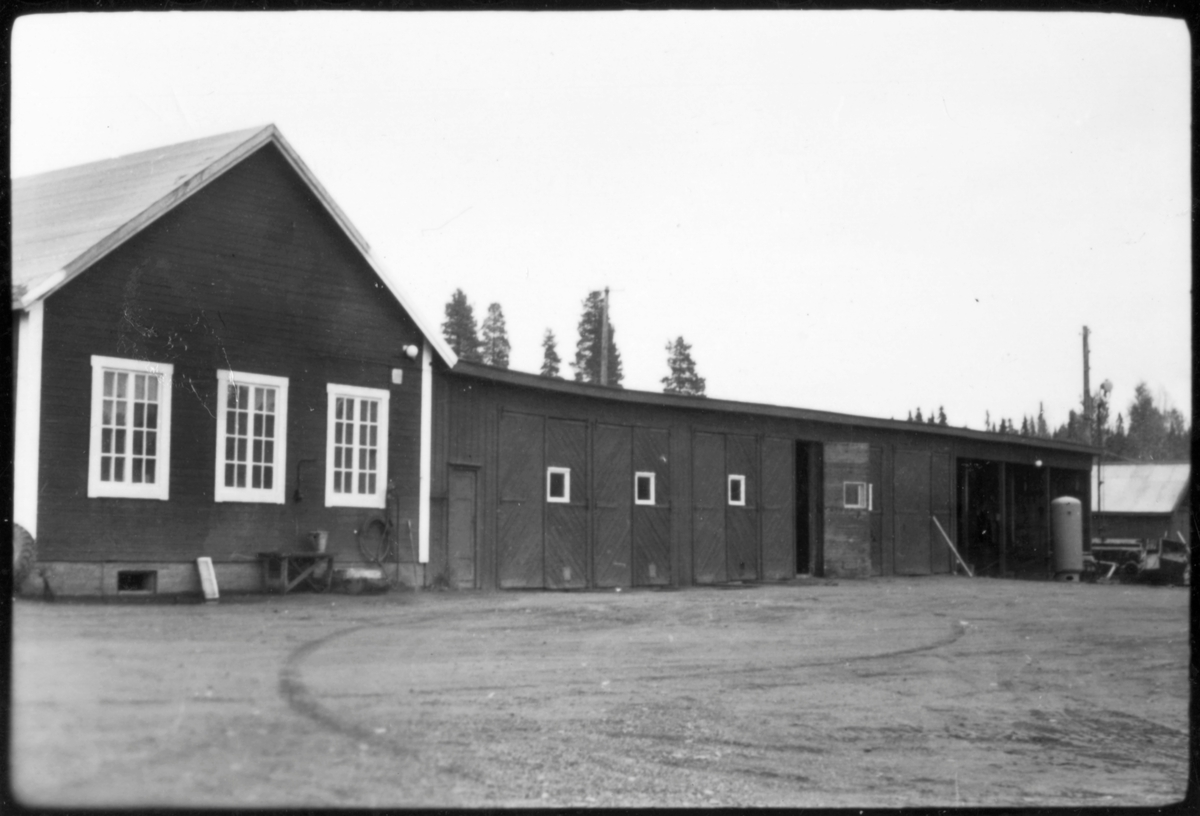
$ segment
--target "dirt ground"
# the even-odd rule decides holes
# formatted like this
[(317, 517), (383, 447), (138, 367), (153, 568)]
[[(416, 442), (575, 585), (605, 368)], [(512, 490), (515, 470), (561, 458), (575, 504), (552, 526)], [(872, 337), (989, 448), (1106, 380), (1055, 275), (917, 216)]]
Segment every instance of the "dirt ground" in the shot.
[(17, 799), (30, 806), (470, 806), (780, 806), (807, 807), (1164, 805), (1184, 798), (1188, 782), (1189, 592), (1181, 588), (1043, 583), (941, 577), (659, 591), (564, 593), (409, 593), (230, 598), (211, 605), (14, 602), (11, 777)]

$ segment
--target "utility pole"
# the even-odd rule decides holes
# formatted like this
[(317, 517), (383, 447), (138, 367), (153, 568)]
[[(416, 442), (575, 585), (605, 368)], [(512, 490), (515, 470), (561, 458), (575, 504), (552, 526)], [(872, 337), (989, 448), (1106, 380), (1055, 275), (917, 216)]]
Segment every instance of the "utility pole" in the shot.
[(1083, 328), (1083, 400), (1085, 431), (1085, 437), (1091, 441), (1093, 434), (1093, 409), (1090, 391), (1089, 374), (1089, 357), (1088, 342), (1089, 330), (1086, 324)]
[(608, 308), (609, 288), (605, 286), (602, 307), (602, 320), (600, 374), (600, 384), (605, 387), (608, 383), (608, 317), (607, 319)]

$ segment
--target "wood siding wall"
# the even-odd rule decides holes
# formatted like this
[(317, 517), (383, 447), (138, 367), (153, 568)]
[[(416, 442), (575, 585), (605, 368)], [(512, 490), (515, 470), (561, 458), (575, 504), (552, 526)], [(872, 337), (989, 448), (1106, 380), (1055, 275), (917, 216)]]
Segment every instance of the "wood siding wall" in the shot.
[[(252, 559), (257, 551), (293, 548), (310, 529), (328, 529), (330, 552), (358, 561), (355, 530), (385, 511), (324, 507), (327, 382), (391, 390), (389, 474), (397, 493), (403, 557), (408, 561), (408, 521), (416, 537), (421, 376), (419, 366), (401, 353), (404, 344), (422, 342), (420, 333), (354, 247), (273, 146), (252, 155), (50, 297), (46, 309), (39, 548), (45, 560), (191, 560), (202, 555), (221, 560)], [(175, 367), (169, 501), (86, 498), (92, 354), (172, 363)], [(285, 505), (213, 502), (216, 438), (216, 371), (223, 368), (290, 378)], [(391, 368), (404, 369), (402, 385), (391, 384)], [(298, 486), (304, 498), (292, 500)]]
[[(908, 571), (905, 551), (897, 558), (898, 536), (912, 526), (918, 539), (919, 573), (949, 571), (950, 554), (931, 520), (935, 514), (953, 540), (956, 534), (955, 461), (964, 456), (1021, 462), (1040, 458), (1086, 477), (1091, 462), (1086, 455), (1029, 449), (1006, 441), (962, 440), (921, 433), (703, 410), (700, 400), (694, 408), (612, 402), (586, 395), (556, 393), (442, 371), (434, 388), (445, 392), (445, 407), (438, 412), (439, 463), (435, 461), (434, 495), (444, 495), (447, 463), (480, 468), (476, 583), (483, 588), (497, 587), (499, 492), (507, 481), (497, 457), (506, 434), (498, 422), (511, 413), (587, 424), (591, 448), (590, 478), (604, 496), (605, 507), (590, 509), (588, 560), (592, 585), (614, 585), (626, 582), (625, 562), (612, 553), (624, 551), (625, 501), (614, 502), (607, 491), (628, 488), (625, 479), (613, 488), (611, 474), (599, 472), (600, 454), (616, 445), (624, 450), (629, 428), (635, 435), (651, 427), (666, 435), (665, 474), (658, 483), (660, 509), (669, 527), (670, 581), (678, 586), (729, 580), (779, 580), (796, 575), (795, 544), (782, 548), (770, 541), (795, 537), (797, 517), (809, 522), (818, 539), (810, 542), (817, 573), (852, 576), (891, 575)], [(819, 479), (805, 514), (798, 514), (795, 502), (795, 444), (806, 443), (811, 467)], [(904, 451), (918, 451), (923, 482), (917, 502), (901, 501), (908, 515), (898, 514), (897, 490), (908, 490), (896, 476), (898, 455), (904, 471)], [(872, 509), (850, 512), (843, 507), (842, 481), (862, 481), (872, 485)], [(726, 499), (728, 473), (747, 474), (747, 507), (729, 508)], [(445, 542), (434, 541), (431, 562), (444, 557)], [(629, 465), (621, 454), (621, 468), (642, 470), (642, 463)], [(597, 535), (615, 544), (598, 543)]]

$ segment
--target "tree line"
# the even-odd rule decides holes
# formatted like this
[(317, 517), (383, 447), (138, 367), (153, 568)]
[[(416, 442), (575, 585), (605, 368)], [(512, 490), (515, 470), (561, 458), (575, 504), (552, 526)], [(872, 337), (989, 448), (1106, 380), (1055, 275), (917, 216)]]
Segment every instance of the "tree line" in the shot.
[[(502, 308), (498, 302), (490, 304), (482, 325), (477, 325), (474, 310), (463, 291), (457, 288), (445, 306), (445, 320), (441, 327), (445, 340), (459, 358), (501, 368), (508, 368), (511, 349)], [(574, 381), (597, 384), (620, 388), (623, 380), (622, 362), (612, 323), (608, 318), (604, 292), (594, 290), (583, 301), (574, 361), (569, 364), (574, 371)], [(699, 397), (705, 397), (706, 381), (697, 374), (690, 345), (680, 336), (666, 343), (668, 375), (661, 380), (664, 392)], [(549, 378), (560, 378), (562, 360), (557, 349), (557, 338), (548, 327), (542, 337), (543, 359), (539, 375)]]
[[(1043, 404), (1039, 403), (1037, 416), (1024, 415), (1019, 428), (1010, 417), (994, 421), (990, 412), (985, 412), (984, 430), (992, 433), (1077, 442), (1100, 447), (1106, 457), (1135, 461), (1189, 461), (1191, 431), (1183, 414), (1177, 408), (1157, 405), (1147, 383), (1141, 382), (1136, 385), (1133, 398), (1123, 413), (1119, 412), (1112, 419), (1109, 393), (1104, 387), (1091, 396), (1092, 412), (1090, 417), (1085, 405), (1081, 411), (1069, 410), (1067, 421), (1052, 429), (1045, 418)], [(936, 416), (932, 410), (926, 419), (919, 408), (908, 413), (908, 421), (940, 425), (948, 425), (944, 410), (939, 406)]]

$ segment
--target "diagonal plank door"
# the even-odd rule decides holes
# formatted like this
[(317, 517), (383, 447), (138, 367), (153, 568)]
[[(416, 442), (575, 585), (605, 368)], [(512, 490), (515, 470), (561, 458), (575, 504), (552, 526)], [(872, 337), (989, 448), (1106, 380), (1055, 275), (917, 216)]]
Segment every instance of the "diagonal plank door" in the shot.
[(544, 586), (543, 529), (543, 418), (534, 416), (504, 412), (500, 417), (499, 450), (499, 497), (497, 527), (497, 561), (498, 583), (501, 588), (540, 588)]
[(593, 447), (594, 451), (595, 496), (594, 585), (600, 587), (627, 587), (631, 585), (631, 513), (633, 488), (631, 465), (631, 428), (624, 426), (596, 425)]
[(670, 557), (670, 491), (668, 458), (669, 452), (669, 432), (663, 429), (635, 427), (633, 431), (633, 471), (654, 474), (654, 504), (633, 504), (633, 583), (638, 586), (667, 585), (671, 580)]
[(725, 439), (723, 435), (698, 432), (693, 436), (692, 455), (693, 561), (694, 581), (699, 584), (722, 582), (727, 579), (725, 525)]
[(727, 574), (730, 580), (757, 580), (759, 573), (758, 529), (758, 497), (759, 493), (757, 443), (754, 437), (738, 435), (726, 435), (726, 466), (728, 474), (738, 474), (744, 476), (744, 505), (726, 504), (726, 517)]
[(587, 561), (586, 557), (588, 509), (587, 458), (587, 425), (582, 422), (547, 419), (545, 426), (546, 467), (564, 467), (570, 469), (569, 488), (569, 502), (545, 502), (545, 587), (558, 589), (587, 587)]
[(794, 455), (795, 443), (789, 440), (769, 438), (763, 440), (762, 457), (762, 477), (760, 514), (762, 530), (763, 575), (766, 580), (789, 580), (796, 576), (795, 559), (795, 470)]

